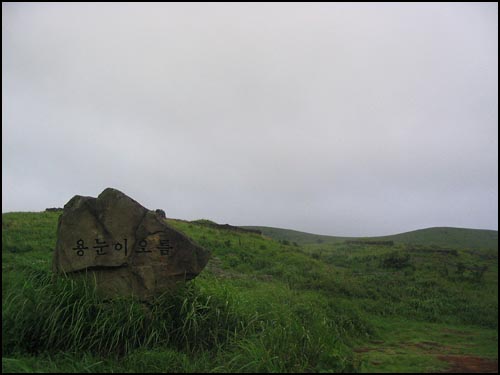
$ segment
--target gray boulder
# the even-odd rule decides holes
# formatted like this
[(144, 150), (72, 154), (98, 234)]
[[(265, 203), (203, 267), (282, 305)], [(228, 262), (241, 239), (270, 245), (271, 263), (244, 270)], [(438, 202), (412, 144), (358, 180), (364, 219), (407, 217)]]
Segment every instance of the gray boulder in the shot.
[(91, 282), (95, 282), (99, 294), (105, 297), (124, 296), (135, 296), (142, 300), (147, 300), (154, 296), (174, 289), (179, 282), (184, 282), (197, 276), (207, 264), (210, 255), (207, 250), (195, 244), (186, 236), (169, 226), (163, 218), (155, 212), (147, 209), (120, 191), (108, 187), (97, 198), (80, 196), (75, 196), (64, 206), (64, 210), (59, 219), (57, 233), (57, 243), (53, 258), (53, 271), (59, 274), (64, 274), (87, 277)]
[(164, 219), (166, 218), (166, 214), (164, 210), (160, 209), (156, 209), (155, 212), (159, 217)]

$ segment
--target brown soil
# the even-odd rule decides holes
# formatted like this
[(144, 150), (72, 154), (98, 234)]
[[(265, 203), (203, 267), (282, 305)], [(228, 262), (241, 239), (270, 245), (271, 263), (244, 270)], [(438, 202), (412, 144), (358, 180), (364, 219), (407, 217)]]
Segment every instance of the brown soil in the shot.
[(446, 328), (442, 328), (444, 329), (441, 329), (441, 332), (455, 335), (462, 336), (469, 336), (473, 335), (472, 333), (458, 330)]
[(357, 353), (363, 353), (375, 350), (376, 349), (370, 348), (355, 348), (353, 351)]
[(441, 372), (447, 373), (498, 373), (498, 361), (479, 357), (472, 356), (454, 355), (441, 355), (436, 357), (437, 358), (450, 364), (451, 367), (448, 369)]
[(442, 345), (442, 344), (430, 341), (424, 341), (412, 344), (407, 344), (407, 346), (412, 346), (419, 349), (424, 351), (427, 353), (432, 354), (436, 354), (440, 352), (442, 353), (445, 352), (449, 352), (453, 350), (453, 348), (449, 346)]
[[(409, 343), (401, 345), (403, 347), (415, 347), (431, 355), (437, 356), (436, 358), (449, 364), (449, 368), (440, 372), (445, 373), (498, 373), (498, 361), (493, 359), (484, 358), (475, 356), (461, 355), (442, 355), (438, 353), (445, 351), (452, 351), (452, 347), (447, 346), (431, 341), (424, 341), (417, 343)], [(355, 348), (354, 352), (359, 353), (363, 353), (380, 350), (375, 348), (360, 347), (362, 348)], [(375, 366), (382, 363), (378, 361), (374, 361), (370, 363)]]

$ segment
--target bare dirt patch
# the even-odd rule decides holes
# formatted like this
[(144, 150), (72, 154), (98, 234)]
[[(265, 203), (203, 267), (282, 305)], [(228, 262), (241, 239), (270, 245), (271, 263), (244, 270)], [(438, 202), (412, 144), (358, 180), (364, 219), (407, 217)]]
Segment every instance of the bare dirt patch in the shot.
[(441, 352), (449, 352), (453, 350), (453, 348), (449, 346), (446, 346), (436, 342), (428, 341), (424, 341), (412, 344), (407, 344), (407, 346), (411, 346), (418, 349), (430, 354), (435, 354)]
[(450, 368), (441, 372), (445, 373), (498, 373), (498, 361), (496, 360), (473, 356), (451, 355), (438, 355), (437, 358), (450, 364)]
[(372, 348), (368, 348), (364, 347), (362, 348), (355, 348), (353, 351), (356, 353), (364, 353), (376, 350), (377, 349)]
[(442, 330), (440, 331), (444, 333), (451, 334), (461, 336), (469, 336), (473, 335), (472, 333), (458, 330), (446, 328), (440, 329)]

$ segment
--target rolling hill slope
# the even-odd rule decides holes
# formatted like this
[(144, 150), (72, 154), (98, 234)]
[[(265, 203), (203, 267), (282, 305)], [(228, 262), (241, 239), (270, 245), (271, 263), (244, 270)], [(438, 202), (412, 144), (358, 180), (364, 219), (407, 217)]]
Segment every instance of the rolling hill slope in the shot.
[(498, 231), (447, 227), (436, 227), (417, 230), (393, 235), (376, 237), (348, 237), (321, 235), (285, 229), (261, 226), (243, 226), (243, 228), (260, 230), (263, 234), (276, 240), (285, 240), (302, 245), (317, 243), (326, 243), (328, 244), (339, 243), (351, 240), (376, 241), (394, 241), (395, 243), (445, 247), (450, 248), (471, 248), (498, 249)]
[[(173, 294), (159, 296), (146, 305), (132, 298), (103, 301), (94, 294), (91, 280), (81, 282), (72, 278), (54, 277), (51, 266), (59, 212), (20, 212), (2, 214), (2, 368), (3, 372), (118, 372), (232, 372), (293, 372), (300, 373), (323, 372), (432, 372), (453, 370), (457, 360), (472, 362), (475, 372), (498, 369), (498, 269), (497, 232), (435, 228), (380, 238), (376, 241), (418, 241), (422, 244), (448, 239), (445, 248), (457, 246), (457, 250), (445, 251), (421, 245), (349, 243), (347, 237), (320, 236), (281, 229), (258, 227), (266, 235), (206, 220), (188, 221), (168, 218), (165, 222), (212, 252), (212, 257), (204, 271)], [(475, 250), (467, 250), (465, 245), (491, 247)], [(269, 237), (284, 235), (289, 243)]]

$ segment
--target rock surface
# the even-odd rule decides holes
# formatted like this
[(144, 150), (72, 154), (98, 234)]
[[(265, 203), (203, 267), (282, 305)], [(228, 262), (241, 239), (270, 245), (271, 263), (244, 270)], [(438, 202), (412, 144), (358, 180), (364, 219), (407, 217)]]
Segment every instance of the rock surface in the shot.
[(197, 276), (207, 264), (210, 255), (207, 250), (193, 243), (189, 238), (169, 226), (163, 218), (155, 212), (147, 209), (134, 200), (116, 189), (107, 188), (97, 198), (80, 196), (75, 196), (64, 206), (64, 210), (59, 219), (57, 234), (57, 242), (53, 260), (53, 272), (74, 275), (83, 275), (96, 282), (98, 292), (103, 296), (108, 297), (133, 295), (145, 301), (153, 296), (174, 289), (177, 283), (189, 280)]
[(164, 210), (160, 209), (156, 209), (155, 212), (159, 217), (164, 219), (166, 218), (166, 214)]

